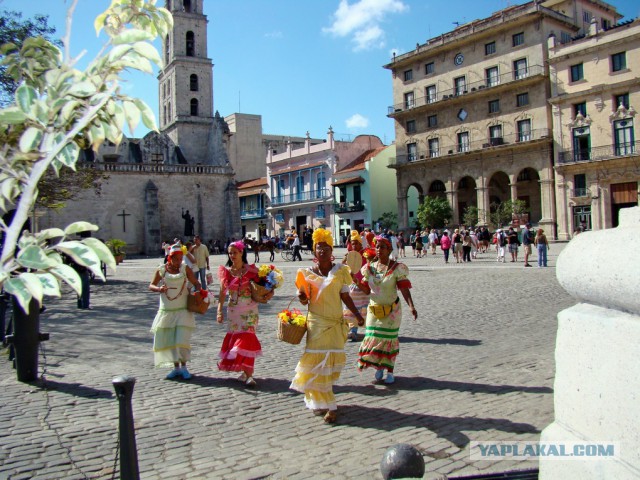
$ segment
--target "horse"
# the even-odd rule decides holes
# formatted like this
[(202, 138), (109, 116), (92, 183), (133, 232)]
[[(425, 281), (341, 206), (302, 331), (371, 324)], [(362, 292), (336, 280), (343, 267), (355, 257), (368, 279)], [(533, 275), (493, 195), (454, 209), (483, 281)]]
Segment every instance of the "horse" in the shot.
[(255, 263), (259, 262), (259, 251), (270, 251), (270, 262), (273, 262), (275, 258), (275, 251), (276, 247), (274, 242), (270, 240), (263, 242), (256, 241), (252, 239), (248, 238), (244, 238), (243, 241), (255, 254)]

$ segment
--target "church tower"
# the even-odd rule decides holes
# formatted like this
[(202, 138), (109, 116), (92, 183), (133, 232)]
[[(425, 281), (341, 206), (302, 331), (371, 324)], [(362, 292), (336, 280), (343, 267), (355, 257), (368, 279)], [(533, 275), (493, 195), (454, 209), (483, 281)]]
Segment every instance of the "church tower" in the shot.
[(177, 162), (182, 163), (227, 166), (228, 160), (224, 144), (229, 130), (218, 115), (213, 115), (213, 65), (211, 59), (207, 57), (207, 19), (203, 12), (203, 0), (165, 0), (165, 6), (173, 15), (174, 25), (172, 30), (163, 41), (164, 67), (159, 74), (159, 124), (161, 132), (166, 134), (177, 146)]

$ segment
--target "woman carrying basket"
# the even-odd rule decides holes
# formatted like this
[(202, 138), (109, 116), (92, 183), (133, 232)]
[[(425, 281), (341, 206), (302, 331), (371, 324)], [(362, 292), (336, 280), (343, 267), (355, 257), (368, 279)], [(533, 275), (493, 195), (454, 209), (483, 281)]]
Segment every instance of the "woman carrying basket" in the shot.
[(392, 248), (389, 240), (379, 235), (376, 239), (376, 250), (378, 261), (369, 263), (362, 268), (363, 280), (358, 285), (364, 292), (370, 294), (370, 304), (367, 312), (366, 333), (359, 350), (358, 370), (362, 370), (371, 367), (376, 369), (375, 379), (380, 382), (383, 378), (385, 368), (387, 373), (384, 383), (389, 384), (394, 383), (395, 379), (393, 374), (396, 357), (399, 351), (398, 334), (402, 316), (401, 308), (397, 290), (399, 290), (410, 308), (414, 319), (417, 319), (417, 313), (410, 292), (411, 284), (408, 278), (409, 270), (404, 264), (391, 260), (390, 255)]
[[(230, 244), (228, 248), (228, 260), (225, 266), (220, 266), (218, 273), (220, 284), (219, 304), (217, 310), (217, 323), (223, 323), (223, 305), (228, 293), (229, 299), (227, 308), (228, 330), (220, 350), (218, 368), (223, 371), (242, 372), (238, 380), (249, 387), (253, 387), (257, 384), (253, 377), (255, 358), (262, 355), (261, 345), (255, 333), (258, 323), (258, 304), (251, 297), (251, 281), (259, 282), (258, 268), (254, 265), (248, 265), (246, 250), (243, 242), (237, 241)], [(268, 300), (275, 294), (272, 290), (263, 297)]]
[(309, 305), (307, 327), (306, 348), (296, 368), (296, 374), (289, 388), (305, 394), (305, 405), (317, 415), (323, 415), (325, 423), (334, 423), (337, 418), (337, 407), (333, 390), (333, 385), (338, 379), (346, 361), (344, 350), (348, 327), (343, 315), (342, 302), (346, 305), (356, 318), (359, 325), (364, 325), (364, 319), (349, 296), (349, 285), (353, 282), (348, 266), (334, 264), (332, 235), (328, 230), (318, 228), (313, 232), (314, 267), (299, 269), (295, 282), (298, 289), (298, 298), (303, 305)]

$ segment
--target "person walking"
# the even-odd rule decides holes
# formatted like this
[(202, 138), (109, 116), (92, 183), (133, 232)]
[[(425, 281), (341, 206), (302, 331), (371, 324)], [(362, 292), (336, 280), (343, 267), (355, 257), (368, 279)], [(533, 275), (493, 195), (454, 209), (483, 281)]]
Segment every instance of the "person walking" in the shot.
[(297, 234), (294, 231), (293, 236), (293, 241), (292, 245), (293, 249), (293, 261), (297, 260), (302, 261), (301, 252), (300, 254), (301, 245), (300, 240)]
[(383, 237), (376, 237), (376, 244), (377, 262), (368, 264), (362, 268), (363, 277), (358, 287), (371, 296), (366, 319), (366, 333), (359, 350), (358, 369), (361, 371), (370, 367), (376, 370), (375, 377), (376, 381), (382, 381), (385, 369), (388, 373), (384, 379), (385, 384), (391, 384), (395, 382), (394, 371), (396, 357), (399, 351), (399, 344), (398, 335), (402, 317), (402, 311), (397, 291), (399, 290), (410, 309), (414, 319), (417, 319), (417, 312), (410, 293), (411, 284), (408, 278), (409, 270), (407, 266), (391, 259), (391, 243)]
[(508, 249), (511, 256), (511, 263), (517, 262), (518, 251), (519, 241), (517, 233), (513, 227), (510, 227), (507, 236)]
[(440, 239), (440, 247), (444, 254), (445, 263), (448, 263), (450, 250), (451, 246), (451, 240), (449, 237), (448, 232), (446, 229), (443, 233), (442, 237)]
[(462, 244), (463, 238), (460, 233), (459, 229), (455, 229), (453, 235), (451, 239), (453, 246), (453, 253), (456, 260), (456, 263), (460, 263), (462, 260), (462, 251), (463, 253)]
[(348, 327), (343, 315), (342, 302), (353, 313), (359, 325), (364, 325), (364, 319), (349, 296), (349, 286), (353, 281), (348, 266), (333, 264), (333, 238), (330, 232), (318, 227), (313, 234), (314, 267), (298, 269), (295, 284), (298, 290), (298, 299), (304, 305), (308, 305), (306, 344), (305, 350), (296, 367), (296, 374), (289, 388), (305, 394), (305, 404), (315, 415), (322, 416), (325, 423), (336, 423), (338, 414), (333, 385), (338, 379), (346, 361), (344, 350)]
[(157, 269), (149, 286), (149, 291), (161, 294), (159, 308), (152, 325), (151, 331), (154, 335), (153, 349), (155, 367), (174, 366), (165, 378), (172, 379), (180, 376), (186, 380), (190, 379), (191, 375), (187, 368), (187, 363), (190, 359), (191, 351), (191, 338), (196, 325), (193, 313), (187, 310), (187, 298), (189, 293), (186, 282), (193, 284), (197, 290), (201, 290), (201, 285), (192, 271), (183, 262), (183, 252), (181, 244), (176, 244), (171, 247), (167, 263)]
[[(351, 249), (343, 260), (343, 264), (357, 263), (353, 268), (350, 267), (353, 281), (349, 286), (349, 294), (355, 306), (362, 316), (366, 315), (366, 309), (369, 303), (369, 296), (357, 287), (357, 283), (362, 279), (361, 267), (367, 263), (363, 255), (362, 239), (356, 230), (352, 230), (350, 236), (350, 241)], [(358, 331), (358, 322), (356, 317), (348, 308), (343, 310), (343, 314), (349, 325), (350, 329), (348, 335), (348, 339), (352, 342), (357, 341)], [(358, 261), (353, 260), (349, 261), (350, 257)]]
[(529, 263), (529, 256), (531, 255), (532, 249), (531, 245), (532, 245), (534, 238), (531, 229), (531, 224), (528, 222), (522, 230), (522, 242), (524, 253), (524, 267), (533, 267)]
[(195, 258), (195, 262), (197, 266), (199, 279), (203, 289), (207, 289), (206, 271), (210, 269), (209, 261), (209, 257), (210, 253), (206, 245), (202, 243), (200, 235), (196, 235), (194, 238), (194, 245), (191, 252)]
[[(258, 269), (255, 264), (249, 266), (245, 244), (240, 241), (235, 241), (228, 248), (228, 259), (225, 266), (220, 266), (218, 272), (220, 283), (219, 303), (217, 309), (217, 323), (223, 323), (223, 306), (228, 294), (229, 298), (227, 309), (228, 328), (219, 353), (218, 370), (242, 373), (237, 379), (249, 388), (257, 385), (253, 376), (255, 359), (262, 354), (261, 345), (256, 335), (256, 330), (258, 326), (258, 304), (251, 297), (251, 281), (258, 282), (259, 278)], [(272, 290), (263, 297), (267, 300), (273, 297), (274, 291)]]
[(463, 262), (471, 262), (471, 252), (473, 244), (472, 243), (471, 237), (469, 231), (466, 231), (464, 235), (462, 240), (463, 258)]
[(536, 233), (534, 243), (537, 249), (538, 257), (538, 267), (547, 267), (547, 255), (549, 248), (549, 244), (546, 236), (543, 229), (539, 228)]

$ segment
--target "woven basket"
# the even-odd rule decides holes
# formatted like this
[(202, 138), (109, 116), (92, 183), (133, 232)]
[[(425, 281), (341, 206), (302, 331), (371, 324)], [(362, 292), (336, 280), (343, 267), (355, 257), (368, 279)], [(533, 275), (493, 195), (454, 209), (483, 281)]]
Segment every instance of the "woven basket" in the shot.
[(202, 314), (206, 313), (211, 303), (204, 300), (200, 294), (189, 294), (187, 300), (187, 310), (195, 313)]
[(252, 281), (250, 282), (251, 292), (251, 296), (252, 300), (258, 303), (264, 303), (262, 304), (269, 302), (264, 297), (271, 291), (264, 286), (262, 286)]
[(300, 344), (300, 343), (306, 332), (306, 326), (299, 326), (287, 323), (284, 323), (278, 319), (277, 339), (295, 345)]

